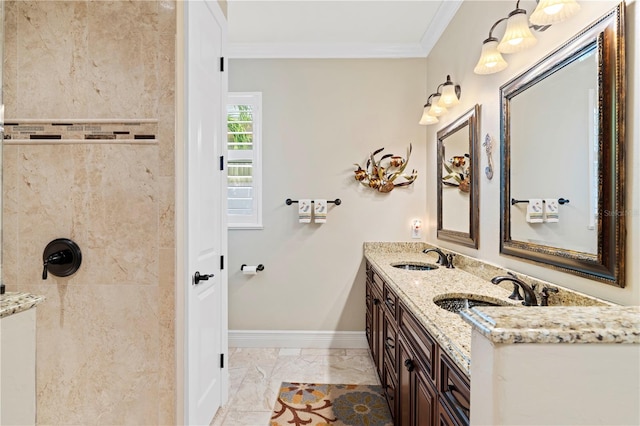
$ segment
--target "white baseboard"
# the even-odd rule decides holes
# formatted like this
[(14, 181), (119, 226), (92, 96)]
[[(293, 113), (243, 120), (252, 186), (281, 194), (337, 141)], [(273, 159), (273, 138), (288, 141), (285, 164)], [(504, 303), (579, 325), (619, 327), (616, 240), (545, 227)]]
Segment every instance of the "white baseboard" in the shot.
[(294, 331), (280, 330), (276, 331), (262, 330), (228, 330), (228, 342), (230, 347), (263, 347), (286, 348), (368, 348), (365, 332), (345, 331)]

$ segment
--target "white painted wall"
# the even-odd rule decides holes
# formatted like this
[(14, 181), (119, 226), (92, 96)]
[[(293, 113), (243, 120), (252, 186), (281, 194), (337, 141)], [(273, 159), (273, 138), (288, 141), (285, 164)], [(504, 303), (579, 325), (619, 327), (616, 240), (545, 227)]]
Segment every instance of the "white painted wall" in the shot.
[[(480, 245), (478, 251), (436, 239), (436, 173), (430, 173), (427, 178), (427, 211), (426, 234), (427, 241), (517, 271), (601, 298), (626, 305), (640, 305), (640, 265), (636, 261), (640, 256), (640, 147), (639, 138), (640, 114), (638, 88), (640, 77), (638, 62), (640, 46), (637, 29), (640, 19), (637, 2), (627, 1), (626, 37), (627, 101), (627, 172), (626, 183), (627, 205), (626, 211), (627, 235), (627, 286), (622, 289), (505, 256), (499, 255), (500, 225), (500, 171), (499, 167), (500, 111), (499, 88), (513, 77), (521, 73), (599, 17), (616, 6), (617, 2), (607, 1), (580, 2), (582, 8), (579, 14), (564, 23), (555, 25), (539, 35), (538, 44), (528, 51), (507, 56), (508, 68), (500, 73), (482, 76), (472, 72), (479, 57), (482, 43), (493, 23), (513, 9), (514, 3), (499, 1), (465, 1), (429, 56), (427, 67), (427, 88), (432, 91), (450, 75), (462, 88), (461, 103), (455, 107), (438, 124), (427, 127), (427, 169), (434, 170), (437, 161), (436, 132), (477, 103), (482, 105), (480, 124), (482, 141), (487, 133), (495, 139), (493, 158), (496, 168), (493, 179), (489, 180), (482, 174), (480, 181)], [(529, 11), (533, 10), (536, 2), (527, 0), (520, 3), (521, 7)], [(480, 170), (484, 170), (488, 162), (483, 149)], [(504, 29), (498, 27), (496, 33), (499, 37)]]
[[(426, 208), (426, 175), (435, 175), (435, 168), (425, 169), (425, 127), (417, 125), (426, 96), (426, 59), (246, 60), (231, 59), (229, 67), (229, 91), (261, 91), (263, 95), (263, 177), (264, 183), (263, 230), (229, 230), (229, 330), (246, 330), (363, 331), (365, 319), (363, 245), (365, 241), (410, 241), (410, 223), (415, 217), (424, 220)], [(418, 169), (419, 177), (410, 188), (397, 188), (389, 194), (380, 194), (354, 181), (354, 163), (363, 163), (372, 151), (384, 146), (385, 152), (405, 156), (409, 143), (413, 143), (413, 153), (408, 167)], [(286, 198), (341, 198), (342, 206), (330, 206), (326, 224), (298, 224), (297, 205), (286, 206)], [(262, 263), (266, 269), (255, 276), (241, 275), (240, 267), (243, 263), (254, 265)]]

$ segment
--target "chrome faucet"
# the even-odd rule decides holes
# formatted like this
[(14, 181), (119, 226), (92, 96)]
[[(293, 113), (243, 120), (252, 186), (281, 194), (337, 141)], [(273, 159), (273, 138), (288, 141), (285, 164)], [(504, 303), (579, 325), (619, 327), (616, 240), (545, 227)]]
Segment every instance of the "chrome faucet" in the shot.
[(440, 264), (444, 267), (448, 267), (450, 266), (449, 261), (446, 255), (438, 248), (429, 248), (431, 249), (427, 249), (423, 250), (423, 253), (427, 254), (431, 252), (435, 252), (437, 253), (439, 257), (436, 263)]
[(537, 306), (538, 304), (537, 298), (533, 289), (530, 285), (521, 280), (511, 273), (510, 275), (504, 276), (497, 276), (491, 279), (492, 284), (497, 284), (503, 281), (510, 281), (519, 286), (523, 290), (524, 296), (524, 300), (523, 304), (526, 306)]

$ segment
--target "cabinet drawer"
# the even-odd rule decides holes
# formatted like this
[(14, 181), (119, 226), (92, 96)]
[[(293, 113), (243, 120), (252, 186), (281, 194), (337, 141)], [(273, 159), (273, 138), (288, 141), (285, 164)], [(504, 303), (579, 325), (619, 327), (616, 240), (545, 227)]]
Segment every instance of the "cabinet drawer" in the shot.
[(395, 321), (397, 313), (397, 297), (396, 295), (385, 282), (383, 289), (383, 299), (385, 304), (385, 308), (391, 320)]
[(373, 285), (373, 287), (377, 288), (378, 291), (381, 295), (383, 291), (384, 281), (374, 270), (372, 270), (371, 275), (371, 281)]
[(418, 360), (422, 364), (426, 374), (435, 387), (435, 370), (436, 364), (435, 360), (436, 350), (436, 345), (434, 341), (428, 333), (408, 311), (404, 305), (400, 302), (398, 317), (399, 328), (414, 349)]
[(456, 421), (463, 425), (468, 425), (470, 413), (470, 388), (469, 383), (465, 376), (454, 366), (452, 361), (443, 353), (440, 354), (440, 371), (439, 390), (443, 401)]
[(384, 332), (383, 336), (384, 340), (384, 344), (385, 356), (391, 366), (393, 366), (393, 372), (395, 376), (396, 355), (397, 337), (397, 332), (394, 323), (388, 320), (384, 321)]

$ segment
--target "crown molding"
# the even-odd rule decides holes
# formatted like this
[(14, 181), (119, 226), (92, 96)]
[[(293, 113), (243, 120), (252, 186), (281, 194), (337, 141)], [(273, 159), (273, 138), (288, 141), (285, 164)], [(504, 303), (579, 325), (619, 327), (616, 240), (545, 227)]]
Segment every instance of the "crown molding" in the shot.
[(227, 47), (228, 57), (232, 59), (265, 59), (270, 58), (275, 59), (322, 58), (426, 58), (435, 45), (458, 10), (464, 0), (447, 0), (441, 2), (427, 29), (419, 42), (413, 43), (229, 43)]
[(261, 59), (268, 58), (374, 58), (413, 58), (426, 56), (423, 47), (418, 43), (377, 44), (373, 43), (229, 43), (227, 49), (228, 57), (232, 59), (249, 58)]
[(450, 0), (441, 2), (436, 13), (431, 21), (420, 42), (420, 44), (425, 56), (429, 54), (451, 21), (462, 4), (464, 0)]

